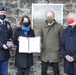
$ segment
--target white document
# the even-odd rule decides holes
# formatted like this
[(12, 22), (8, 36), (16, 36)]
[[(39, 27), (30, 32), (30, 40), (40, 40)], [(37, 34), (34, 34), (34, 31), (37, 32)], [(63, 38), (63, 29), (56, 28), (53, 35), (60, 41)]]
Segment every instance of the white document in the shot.
[(28, 37), (22, 37), (22, 35), (19, 39), (19, 52), (22, 53), (40, 53), (41, 52), (40, 47), (40, 37), (39, 36), (37, 37), (32, 37), (26, 38)]
[(19, 52), (22, 53), (28, 53), (28, 39), (25, 37), (21, 37), (23, 36), (19, 37)]
[(41, 52), (40, 47), (40, 37), (39, 36), (37, 37), (30, 37), (29, 40), (29, 49), (30, 53), (40, 53)]

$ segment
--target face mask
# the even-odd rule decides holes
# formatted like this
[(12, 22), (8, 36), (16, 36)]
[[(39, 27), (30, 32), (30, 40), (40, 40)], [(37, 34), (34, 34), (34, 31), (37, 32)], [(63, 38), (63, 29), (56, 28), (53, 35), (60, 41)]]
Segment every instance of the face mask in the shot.
[(70, 19), (72, 20), (68, 20), (68, 24), (71, 26), (75, 25), (75, 23), (74, 19)]
[(52, 18), (47, 18), (47, 22), (50, 23), (51, 23), (55, 20)]
[(30, 26), (29, 25), (29, 22), (25, 22), (22, 24), (26, 27)]
[(6, 15), (0, 15), (0, 19), (3, 20), (6, 18)]

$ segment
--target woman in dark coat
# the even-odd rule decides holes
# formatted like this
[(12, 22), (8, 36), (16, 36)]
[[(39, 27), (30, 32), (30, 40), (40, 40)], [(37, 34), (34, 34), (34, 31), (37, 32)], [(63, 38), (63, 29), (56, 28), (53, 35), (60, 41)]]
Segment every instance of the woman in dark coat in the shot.
[(15, 59), (15, 65), (18, 69), (18, 75), (29, 75), (30, 68), (33, 64), (33, 54), (32, 53), (28, 54), (30, 53), (19, 53), (19, 36), (30, 37), (34, 37), (35, 35), (34, 36), (34, 31), (31, 29), (30, 24), (31, 24), (30, 20), (28, 16), (23, 16), (20, 23), (20, 27), (15, 30), (13, 41), (16, 46), (17, 46), (16, 50)]

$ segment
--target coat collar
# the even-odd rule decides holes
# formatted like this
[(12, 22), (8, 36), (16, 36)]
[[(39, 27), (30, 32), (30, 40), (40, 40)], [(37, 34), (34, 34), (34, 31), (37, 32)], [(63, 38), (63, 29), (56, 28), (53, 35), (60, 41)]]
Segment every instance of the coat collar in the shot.
[(70, 25), (69, 28), (71, 35), (73, 35), (76, 31), (76, 25), (73, 29)]
[(57, 24), (59, 22), (54, 21), (53, 25), (48, 26), (46, 22), (45, 21), (45, 26), (46, 28), (51, 27)]
[(1, 20), (0, 18), (0, 22), (2, 25), (4, 21), (5, 24), (5, 20)]

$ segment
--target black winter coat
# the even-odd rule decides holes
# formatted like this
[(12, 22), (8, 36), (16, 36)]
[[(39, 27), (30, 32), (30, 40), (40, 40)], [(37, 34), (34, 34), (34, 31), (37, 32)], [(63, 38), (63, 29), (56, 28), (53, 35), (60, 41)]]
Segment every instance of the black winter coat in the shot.
[(8, 60), (10, 58), (10, 54), (9, 49), (5, 50), (3, 47), (3, 44), (7, 44), (6, 43), (12, 36), (13, 35), (10, 23), (8, 21), (4, 21), (3, 25), (0, 21), (0, 61)]
[[(76, 27), (72, 28), (73, 27), (69, 26), (64, 30), (61, 42), (61, 51), (62, 55), (64, 58), (64, 72), (68, 74), (70, 73), (71, 74), (76, 75)], [(66, 55), (69, 55), (73, 57), (74, 58), (74, 62), (68, 62), (65, 58)]]
[[(18, 38), (19, 36), (23, 36), (26, 37), (23, 30), (21, 28), (17, 28), (14, 34), (14, 36), (13, 41), (16, 46), (17, 46), (16, 50), (15, 59), (15, 66), (19, 68), (27, 68), (33, 65), (33, 54), (31, 53), (32, 54), (26, 53), (19, 53), (19, 43)], [(34, 36), (34, 32), (30, 27), (30, 30), (28, 32), (27, 37), (34, 37), (35, 35)]]

